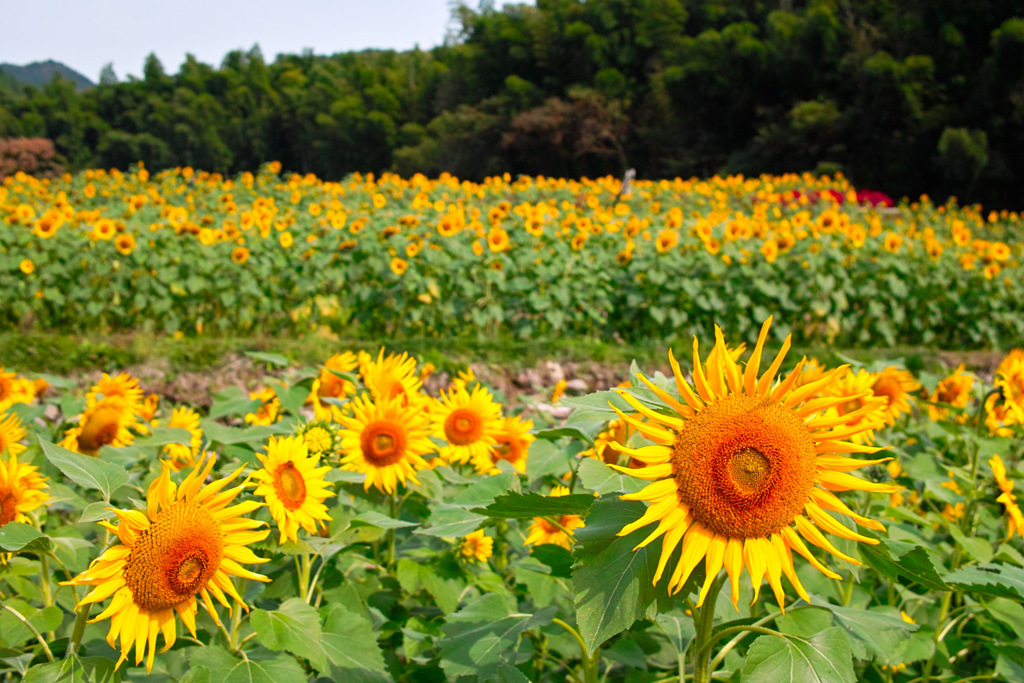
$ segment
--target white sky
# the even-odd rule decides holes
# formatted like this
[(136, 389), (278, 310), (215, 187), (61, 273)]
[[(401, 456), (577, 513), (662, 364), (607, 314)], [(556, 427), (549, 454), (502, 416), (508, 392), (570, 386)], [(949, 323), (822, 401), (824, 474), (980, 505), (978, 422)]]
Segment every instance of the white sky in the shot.
[[(96, 82), (103, 65), (112, 61), (117, 77), (140, 76), (145, 58), (151, 51), (157, 54), (167, 73), (176, 73), (189, 51), (200, 61), (217, 67), (228, 52), (235, 49), (247, 50), (257, 43), (269, 64), (280, 53), (299, 53), (306, 47), (321, 55), (370, 48), (410, 49), (417, 45), (424, 50), (442, 44), (450, 24), (452, 0), (176, 0), (0, 0), (0, 61), (19, 65), (50, 59), (62, 62)], [(478, 0), (466, 0), (467, 5), (476, 9)]]

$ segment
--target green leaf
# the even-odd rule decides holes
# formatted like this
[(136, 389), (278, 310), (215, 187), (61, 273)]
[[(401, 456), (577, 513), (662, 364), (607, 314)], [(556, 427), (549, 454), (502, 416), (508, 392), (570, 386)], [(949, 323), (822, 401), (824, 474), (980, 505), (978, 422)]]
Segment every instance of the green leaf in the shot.
[(208, 419), (201, 422), (201, 427), (205, 436), (214, 444), (231, 445), (242, 443), (262, 442), (268, 440), (270, 436), (293, 434), (293, 429), (284, 423), (279, 422), (272, 425), (259, 425), (246, 428), (229, 427)]
[(253, 611), (250, 621), (261, 643), (269, 649), (277, 651), (287, 651), (307, 659), (318, 671), (327, 672), (327, 656), (320, 642), (321, 632), (319, 617), (315, 609), (300, 598), (289, 598), (275, 612), (258, 609)]
[(830, 610), (838, 623), (857, 639), (863, 642), (871, 653), (880, 658), (884, 663), (893, 664), (900, 663), (893, 660), (893, 656), (912, 632), (918, 630), (918, 626), (907, 623), (900, 616), (855, 608), (837, 606), (812, 597), (812, 604)]
[(526, 464), (526, 473), (529, 481), (534, 481), (545, 476), (552, 475), (558, 477), (572, 470), (574, 460), (566, 448), (559, 446), (553, 441), (547, 440), (538, 433), (538, 439), (530, 446), (528, 458)]
[(985, 563), (991, 561), (994, 555), (990, 542), (984, 538), (972, 537), (968, 537), (960, 530), (958, 525), (954, 523), (946, 525), (949, 533), (971, 558), (979, 562)]
[(545, 543), (532, 547), (531, 556), (535, 558), (543, 564), (551, 569), (550, 575), (554, 577), (565, 578), (570, 578), (572, 569), (573, 559), (572, 553), (568, 550), (558, 545), (549, 543)]
[(254, 359), (268, 364), (283, 367), (288, 367), (291, 363), (286, 357), (280, 354), (254, 351), (249, 351), (244, 354)]
[(792, 636), (779, 637), (766, 635), (758, 637), (750, 646), (742, 673), (742, 683), (776, 683), (780, 681), (804, 681), (818, 683), (854, 683), (855, 679), (850, 644), (846, 635), (841, 628), (832, 627), (808, 639)]
[(360, 524), (385, 529), (393, 529), (417, 526), (417, 523), (395, 519), (376, 511), (370, 510), (360, 514), (352, 519), (352, 524), (356, 525)]
[(49, 538), (38, 531), (33, 527), (27, 524), (18, 522), (10, 522), (0, 527), (0, 549), (12, 552), (25, 552), (46, 553), (53, 547)]
[(466, 536), (477, 529), (486, 517), (474, 513), (459, 506), (440, 503), (435, 507), (426, 521), (426, 528), (416, 529), (413, 533), (438, 537), (453, 538)]
[(426, 589), (444, 613), (451, 613), (458, 607), (460, 595), (464, 586), (463, 582), (452, 578), (445, 578), (439, 574), (439, 566), (427, 564), (410, 558), (401, 558), (396, 565), (396, 576), (403, 589), (410, 594), (414, 594)]
[(111, 512), (109, 503), (98, 501), (89, 504), (84, 508), (77, 523), (80, 524), (94, 522), (105, 519), (109, 519), (115, 516), (113, 510)]
[(40, 438), (39, 442), (47, 459), (59, 469), (70, 479), (81, 486), (101, 491), (105, 500), (109, 500), (113, 492), (129, 481), (128, 472), (119, 465), (76, 453)]
[(157, 427), (152, 429), (152, 434), (147, 437), (138, 439), (132, 444), (140, 449), (160, 447), (171, 444), (190, 445), (192, 436), (187, 429), (175, 427)]
[(647, 608), (665, 589), (665, 581), (660, 582), (660, 588), (652, 585), (661, 546), (660, 540), (633, 551), (634, 547), (650, 533), (650, 529), (639, 529), (624, 537), (616, 536), (623, 527), (641, 517), (646, 508), (640, 501), (622, 501), (616, 498), (600, 498), (592, 506), (584, 527), (576, 531), (575, 565), (573, 575), (577, 621), (588, 650), (592, 653), (607, 639), (623, 631), (645, 615)]
[(656, 622), (669, 638), (678, 653), (683, 653), (688, 647), (696, 633), (693, 617), (685, 614), (678, 610), (658, 614), (655, 618)]
[(449, 678), (465, 675), (475, 675), (484, 680), (494, 677), (502, 663), (514, 664), (516, 645), (519, 637), (524, 631), (550, 623), (556, 612), (554, 607), (546, 608), (534, 614), (518, 612), (512, 599), (497, 593), (487, 593), (471, 601), (449, 618), (442, 628), (444, 636), (440, 642), (441, 666)]
[(88, 680), (85, 669), (77, 656), (73, 654), (61, 661), (34, 666), (27, 671), (23, 679), (23, 683), (84, 683)]
[(510, 472), (503, 473), (487, 477), (473, 483), (447, 501), (451, 504), (468, 508), (483, 507), (487, 506), (494, 502), (495, 498), (500, 495), (519, 490), (519, 480), (517, 475)]
[(209, 672), (209, 680), (218, 683), (306, 683), (308, 677), (296, 661), (291, 657), (283, 656), (270, 659), (255, 659), (248, 657), (242, 660), (237, 659), (221, 647), (214, 645), (191, 649), (189, 659), (190, 675), (198, 669), (204, 669)]
[(585, 515), (595, 500), (594, 496), (587, 494), (574, 494), (563, 496), (544, 496), (533, 492), (521, 493), (515, 492), (497, 496), (493, 503), (484, 508), (474, 508), (472, 512), (500, 519), (531, 519), (537, 517), (558, 517), (564, 515)]
[(985, 604), (986, 611), (994, 618), (1013, 630), (1016, 634), (1018, 638), (1024, 638), (1024, 607), (1018, 602), (998, 597), (991, 600)]
[(861, 544), (860, 551), (865, 561), (888, 578), (904, 577), (933, 590), (945, 591), (950, 590), (938, 572), (928, 552), (923, 546), (885, 539), (879, 539), (880, 543), (876, 545)]
[(42, 633), (55, 630), (60, 627), (63, 620), (63, 612), (60, 607), (54, 606), (43, 608), (37, 608), (26, 602), (15, 598), (7, 597), (0, 608), (0, 642), (9, 646), (17, 646), (34, 639), (34, 634), (19, 618), (4, 607), (15, 610), (23, 617), (38, 631)]
[(968, 592), (973, 595), (990, 595), (1015, 599), (1024, 599), (1024, 569), (1012, 565), (992, 563), (965, 567), (944, 576), (946, 582), (950, 587)]
[(631, 493), (641, 490), (648, 483), (615, 470), (606, 464), (594, 458), (585, 458), (580, 463), (577, 473), (583, 486), (601, 495), (624, 492)]
[(370, 622), (363, 615), (351, 612), (341, 605), (335, 604), (326, 609), (323, 631), (321, 641), (330, 663), (331, 675), (335, 680), (354, 681), (381, 681), (389, 679), (385, 666), (384, 658)]

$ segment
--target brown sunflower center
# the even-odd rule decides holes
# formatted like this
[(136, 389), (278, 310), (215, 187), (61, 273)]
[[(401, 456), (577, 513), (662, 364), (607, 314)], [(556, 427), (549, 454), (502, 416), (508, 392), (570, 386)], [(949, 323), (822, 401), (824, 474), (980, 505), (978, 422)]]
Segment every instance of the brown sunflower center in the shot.
[(872, 391), (877, 396), (883, 396), (887, 398), (889, 405), (904, 393), (900, 384), (895, 378), (887, 377), (882, 377), (872, 385)]
[(302, 474), (292, 462), (286, 462), (277, 469), (274, 479), (275, 491), (282, 503), (287, 509), (292, 510), (300, 508), (306, 499), (306, 486)]
[(16, 500), (11, 492), (0, 492), (0, 526), (6, 525), (14, 520), (16, 513)]
[(483, 421), (477, 413), (467, 408), (456, 408), (445, 420), (444, 427), (446, 438), (452, 445), (463, 446), (472, 444), (480, 440), (483, 435)]
[(364, 429), (361, 436), (361, 445), (364, 457), (368, 463), (376, 467), (385, 467), (399, 462), (404, 456), (407, 442), (405, 432), (400, 426), (388, 421), (379, 421), (368, 424)]
[(516, 458), (517, 453), (510, 441), (503, 441), (494, 446), (491, 452), (492, 461), (496, 463), (501, 460), (512, 460)]
[(809, 431), (801, 419), (778, 403), (762, 397), (732, 395), (709, 405), (688, 421), (676, 436), (671, 462), (680, 502), (691, 510), (694, 519), (713, 532), (732, 538), (762, 537), (780, 530), (802, 512), (816, 475), (814, 443)]
[(80, 450), (85, 453), (94, 454), (103, 446), (111, 443), (115, 440), (120, 429), (120, 410), (112, 406), (104, 406), (97, 409), (82, 427), (78, 440)]
[(838, 411), (840, 415), (846, 415), (860, 409), (864, 403), (859, 399), (854, 399), (843, 403), (838, 406)]
[(208, 510), (193, 502), (180, 501), (160, 512), (147, 528), (140, 532), (133, 545), (124, 570), (124, 579), (133, 596), (134, 603), (150, 613), (168, 609), (189, 599), (206, 586), (220, 566), (223, 556), (224, 542), (220, 526)]

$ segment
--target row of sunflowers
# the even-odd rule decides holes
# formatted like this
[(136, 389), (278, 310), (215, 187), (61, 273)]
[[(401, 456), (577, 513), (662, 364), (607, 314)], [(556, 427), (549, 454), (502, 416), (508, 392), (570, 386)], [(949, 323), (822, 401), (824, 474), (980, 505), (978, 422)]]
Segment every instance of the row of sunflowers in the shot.
[(308, 331), (312, 327), (347, 333), (429, 336), (486, 331), (525, 337), (562, 334), (618, 335), (627, 340), (688, 334), (720, 322), (750, 337), (771, 311), (786, 311), (798, 342), (817, 341), (934, 344), (950, 348), (1006, 345), (1024, 337), (1024, 256), (1022, 216), (948, 202), (937, 206), (927, 197), (895, 206), (881, 193), (858, 191), (843, 177), (795, 175), (635, 181), (626, 188), (617, 178), (572, 180), (537, 177), (492, 177), (479, 184), (444, 175), (439, 178), (353, 175), (339, 183), (282, 172), (279, 163), (231, 178), (180, 167), (151, 176), (142, 165), (129, 172), (93, 170), (53, 180), (15, 174), (0, 184), (0, 326), (81, 332), (128, 328), (171, 333)]
[(27, 680), (246, 680), (285, 683), (328, 677), (336, 680), (669, 681), (768, 681), (789, 668), (794, 680), (873, 681), (1019, 680), (1023, 670), (1024, 518), (1014, 493), (1024, 455), (1024, 351), (1013, 351), (988, 377), (957, 368), (945, 377), (887, 366), (827, 368), (810, 359), (787, 365), (788, 337), (776, 355), (769, 354), (770, 319), (751, 348), (728, 345), (718, 327), (710, 350), (694, 340), (691, 364), (668, 354), (668, 374), (630, 371), (618, 387), (585, 396), (551, 396), (573, 411), (564, 422), (529, 404), (512, 405), (464, 371), (434, 395), (423, 390), (432, 370), (405, 354), (336, 354), (318, 368), (294, 370), (251, 391), (226, 389), (204, 410), (168, 404), (126, 373), (105, 375), (82, 397), (64, 379), (0, 372), (0, 678)]

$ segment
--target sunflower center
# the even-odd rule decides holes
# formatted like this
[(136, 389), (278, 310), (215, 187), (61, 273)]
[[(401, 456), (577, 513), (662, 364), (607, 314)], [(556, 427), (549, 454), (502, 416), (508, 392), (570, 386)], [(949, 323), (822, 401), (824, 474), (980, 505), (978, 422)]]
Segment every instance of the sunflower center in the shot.
[(479, 415), (473, 411), (466, 408), (457, 408), (445, 420), (444, 427), (446, 438), (452, 445), (461, 446), (473, 444), (483, 437), (483, 422)]
[(406, 437), (403, 429), (390, 422), (378, 421), (366, 426), (361, 435), (361, 445), (364, 457), (370, 464), (376, 467), (385, 467), (397, 463), (404, 457), (406, 446)]
[(294, 510), (301, 507), (306, 497), (306, 486), (302, 474), (292, 462), (286, 462), (278, 468), (274, 480), (276, 492), (282, 503), (288, 510)]
[(112, 443), (116, 438), (120, 428), (120, 411), (112, 406), (106, 406), (98, 409), (84, 425), (78, 438), (79, 447), (83, 452), (94, 454), (103, 446)]
[(205, 587), (218, 569), (223, 558), (224, 542), (220, 527), (209, 511), (194, 502), (178, 501), (158, 514), (149, 527), (142, 530), (133, 544), (124, 568), (124, 579), (137, 606), (152, 613), (168, 609), (188, 600)]
[(497, 462), (500, 460), (511, 460), (515, 458), (516, 454), (515, 450), (510, 442), (500, 442), (491, 450), (492, 461)]
[(14, 520), (16, 513), (16, 502), (11, 492), (0, 493), (0, 526), (5, 525)]
[(809, 430), (794, 412), (766, 398), (741, 395), (731, 395), (707, 406), (685, 424), (676, 436), (671, 462), (680, 502), (689, 508), (695, 520), (714, 532), (730, 538), (763, 537), (780, 530), (802, 512), (816, 475), (814, 443)]
[(903, 393), (903, 392), (898, 380), (888, 377), (882, 377), (872, 385), (872, 391), (877, 396), (882, 396), (886, 397), (890, 405), (899, 396)]
[(838, 411), (840, 415), (846, 415), (860, 409), (862, 406), (862, 401), (859, 399), (855, 399), (843, 403), (838, 406)]

